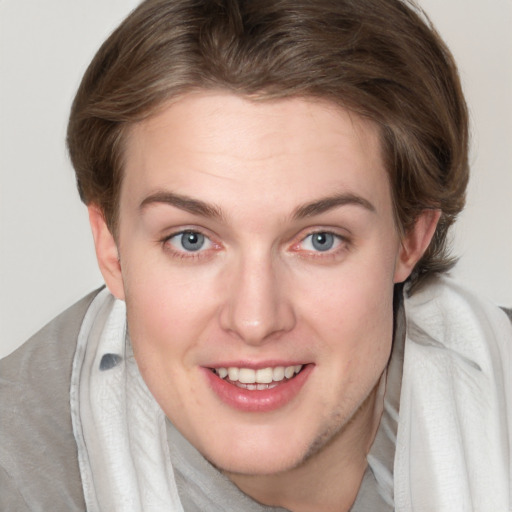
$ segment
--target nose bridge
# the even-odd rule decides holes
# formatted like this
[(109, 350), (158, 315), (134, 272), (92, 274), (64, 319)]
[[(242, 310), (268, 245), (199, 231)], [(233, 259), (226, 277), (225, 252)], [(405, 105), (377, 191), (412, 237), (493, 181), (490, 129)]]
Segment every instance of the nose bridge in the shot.
[(253, 251), (240, 257), (230, 276), (229, 291), (228, 296), (223, 308), (221, 320), (223, 328), (235, 333), (248, 344), (258, 344), (292, 328), (295, 322), (295, 318), (292, 305), (288, 299), (284, 285), (284, 281), (279, 262), (272, 258), (272, 254), (259, 251)]

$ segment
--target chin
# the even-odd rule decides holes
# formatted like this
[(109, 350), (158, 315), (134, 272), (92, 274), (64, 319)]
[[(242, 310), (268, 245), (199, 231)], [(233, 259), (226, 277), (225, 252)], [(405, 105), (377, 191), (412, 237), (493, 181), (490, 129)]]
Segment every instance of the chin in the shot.
[[(270, 475), (285, 472), (299, 466), (305, 459), (311, 448), (315, 443), (316, 436), (306, 433), (299, 435), (292, 435), (293, 427), (289, 426), (285, 429), (273, 428), (267, 425), (263, 429), (271, 432), (253, 432), (243, 436), (234, 434), (233, 432), (217, 437), (217, 442), (206, 443), (208, 449), (203, 451), (199, 446), (199, 451), (216, 467), (222, 471), (228, 473), (250, 475)], [(218, 442), (219, 438), (228, 440), (228, 443)]]
[(251, 476), (263, 476), (284, 473), (300, 466), (303, 457), (294, 452), (291, 456), (277, 454), (258, 454), (252, 453), (250, 457), (243, 457), (238, 454), (233, 457), (220, 457), (216, 460), (208, 459), (215, 467), (224, 473)]

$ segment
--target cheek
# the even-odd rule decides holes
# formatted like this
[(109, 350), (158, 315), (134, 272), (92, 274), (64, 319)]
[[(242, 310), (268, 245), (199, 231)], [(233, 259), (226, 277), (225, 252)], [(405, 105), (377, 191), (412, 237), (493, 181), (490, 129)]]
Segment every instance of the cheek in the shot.
[(394, 284), (394, 259), (390, 252), (386, 255), (384, 251), (368, 250), (361, 254), (351, 255), (340, 267), (326, 268), (319, 268), (307, 275), (307, 279), (301, 279), (301, 292), (308, 304), (307, 310), (317, 311), (318, 316), (330, 317), (332, 322), (337, 323), (336, 319), (344, 323), (352, 323), (360, 326), (364, 329), (371, 327), (373, 317), (378, 325), (383, 316), (387, 319), (392, 303)]
[(125, 264), (123, 274), (127, 299), (138, 319), (151, 319), (151, 323), (156, 323), (160, 325), (180, 323), (181, 318), (200, 313), (204, 309), (210, 306), (214, 297), (215, 277), (214, 273), (205, 269), (184, 265), (170, 264), (163, 252), (155, 257), (150, 254), (136, 254)]
[(304, 298), (303, 309), (303, 317), (309, 319), (310, 326), (324, 342), (330, 346), (330, 352), (338, 354), (338, 363), (344, 372), (363, 367), (368, 367), (370, 372), (381, 369), (388, 357), (392, 340), (393, 312), (393, 272), (394, 264), (391, 258), (360, 258), (331, 272), (317, 275), (309, 282), (316, 282), (317, 286), (312, 290), (310, 286), (304, 286), (301, 292)]
[(191, 378), (201, 341), (207, 338), (206, 334), (214, 307), (202, 300), (202, 296), (191, 283), (169, 273), (155, 271), (154, 267), (143, 272), (139, 268), (136, 279), (132, 280), (127, 275), (126, 299), (128, 327), (135, 357), (142, 376), (151, 392), (167, 413), (165, 405), (171, 404), (170, 410), (181, 410), (191, 405), (184, 403), (184, 397), (193, 402), (197, 398), (194, 390), (195, 380)]
[(215, 297), (219, 295), (213, 292), (214, 283), (205, 276), (194, 274), (187, 270), (181, 271), (171, 268), (163, 262), (156, 262), (148, 259), (143, 261), (134, 259), (126, 265), (124, 278), (128, 320), (130, 334), (139, 365), (153, 365), (159, 368), (165, 360), (170, 367), (169, 361), (182, 362), (198, 343), (216, 311)]

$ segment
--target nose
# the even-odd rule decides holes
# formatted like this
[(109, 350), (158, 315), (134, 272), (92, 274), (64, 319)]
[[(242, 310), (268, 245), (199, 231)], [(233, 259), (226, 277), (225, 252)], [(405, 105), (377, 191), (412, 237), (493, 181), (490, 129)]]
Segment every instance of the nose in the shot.
[(292, 330), (296, 322), (294, 309), (286, 291), (285, 277), (269, 257), (246, 259), (239, 262), (237, 268), (232, 268), (227, 284), (229, 288), (220, 315), (220, 322), (223, 329), (236, 335), (246, 343), (252, 345), (262, 344), (277, 338), (285, 332)]

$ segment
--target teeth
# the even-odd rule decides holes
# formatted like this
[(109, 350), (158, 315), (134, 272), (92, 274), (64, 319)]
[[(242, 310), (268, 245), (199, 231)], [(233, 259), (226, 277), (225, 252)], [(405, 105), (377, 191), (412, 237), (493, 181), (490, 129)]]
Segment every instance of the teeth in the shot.
[(284, 374), (287, 379), (290, 379), (295, 373), (295, 367), (293, 366), (289, 366), (291, 367), (286, 367), (284, 371)]
[(234, 381), (238, 381), (239, 375), (239, 369), (235, 367), (230, 367), (228, 370), (228, 372), (229, 380)]
[(256, 372), (255, 379), (257, 383), (266, 384), (271, 383), (273, 379), (273, 369), (269, 367), (270, 368), (258, 369)]
[[(252, 369), (242, 368), (240, 368), (239, 371), (238, 381), (245, 384), (252, 384), (256, 382), (256, 371)], [(231, 371), (231, 368), (228, 370)]]
[(259, 389), (257, 390), (267, 389), (273, 387), (272, 383), (280, 382), (285, 378), (290, 379), (302, 369), (302, 365), (295, 365), (286, 367), (281, 366), (275, 367), (269, 367), (256, 370), (248, 368), (231, 367), (227, 368), (221, 367), (214, 370), (217, 375), (224, 380), (227, 377), (230, 381), (241, 383), (244, 388), (252, 390)]
[(273, 369), (273, 380), (276, 381), (281, 381), (284, 379), (285, 373), (285, 368), (281, 366)]

